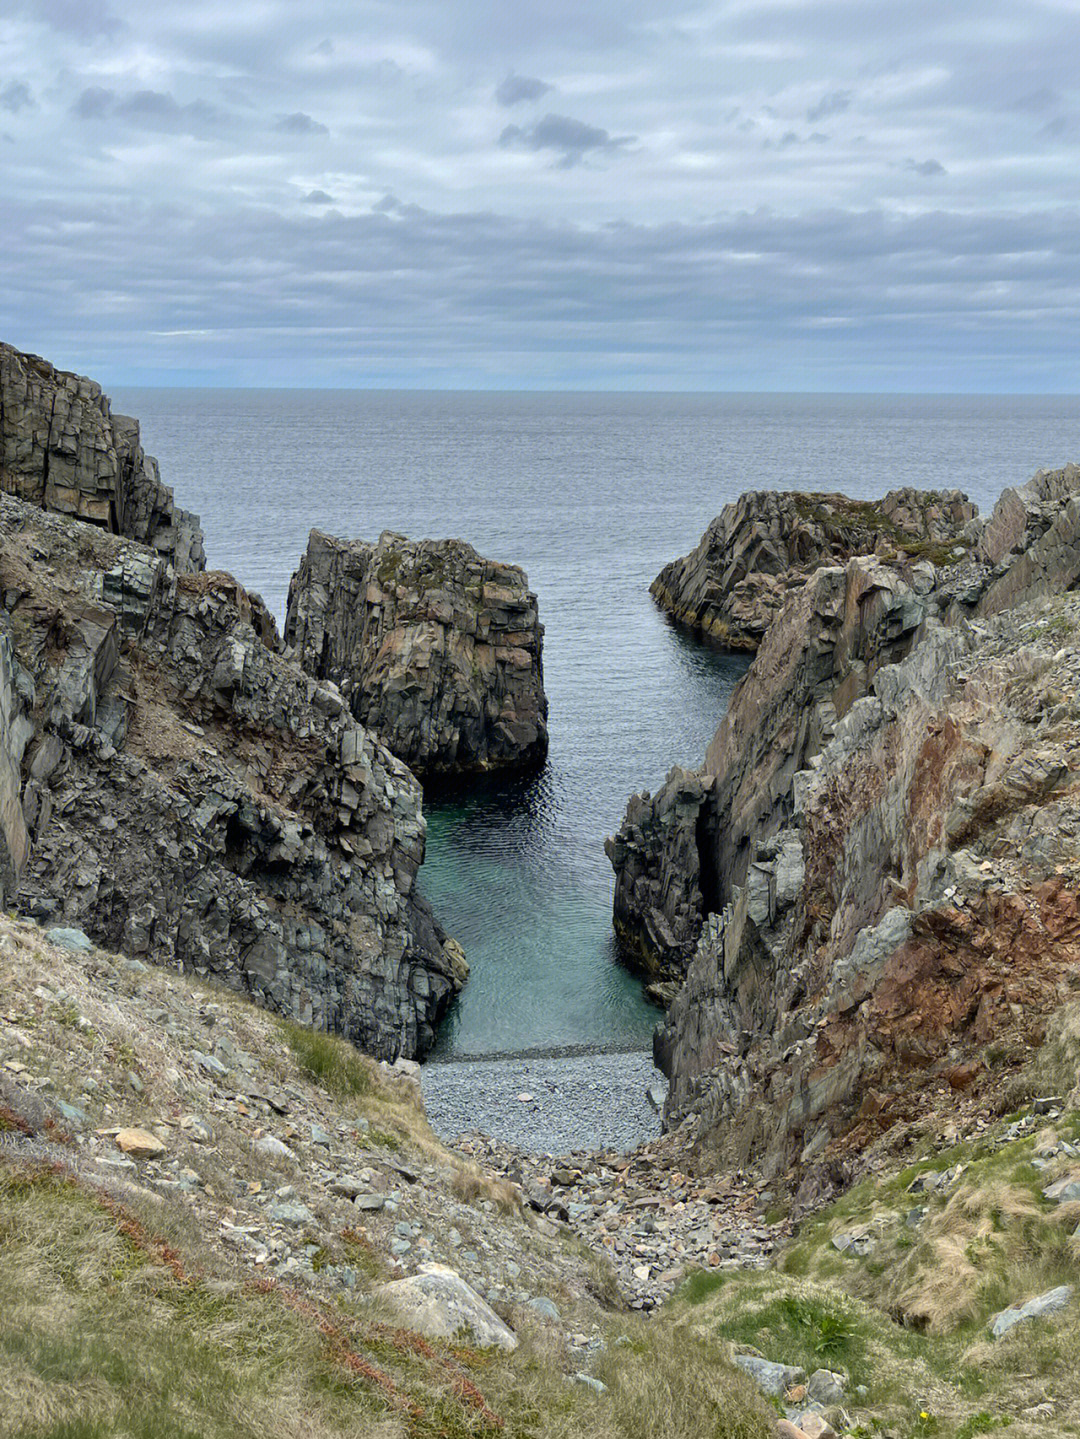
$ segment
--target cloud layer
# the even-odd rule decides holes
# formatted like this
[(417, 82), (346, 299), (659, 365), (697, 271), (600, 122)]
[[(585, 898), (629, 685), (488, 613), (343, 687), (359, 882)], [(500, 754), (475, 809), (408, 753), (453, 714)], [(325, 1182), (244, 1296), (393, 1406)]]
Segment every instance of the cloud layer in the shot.
[(951, 6), (689, 0), (679, 11), (640, 0), (604, 4), (551, 0), (541, 14), (474, 0), (450, 8), (425, 0), (317, 0), (313, 7), (272, 0), (230, 10), (165, 0), (152, 9), (129, 0), (19, 0), (0, 40), (0, 190), (7, 239), (0, 256), (0, 336), (115, 382), (181, 380), (247, 383), (1076, 390), (1080, 273), (1075, 177), (1080, 159), (1080, 16), (1067, 0)]

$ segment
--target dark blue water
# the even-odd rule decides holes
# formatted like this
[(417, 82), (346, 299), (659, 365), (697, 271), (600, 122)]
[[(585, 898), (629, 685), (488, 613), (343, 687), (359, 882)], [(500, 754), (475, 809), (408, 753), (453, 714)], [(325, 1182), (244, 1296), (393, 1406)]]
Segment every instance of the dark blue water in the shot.
[(572, 1045), (644, 1044), (657, 1015), (614, 959), (610, 928), (612, 878), (601, 841), (617, 827), (630, 792), (656, 788), (672, 763), (699, 763), (744, 662), (689, 641), (667, 624), (648, 597), (648, 585), (665, 561), (690, 549), (721, 506), (749, 487), (833, 489), (869, 499), (897, 486), (961, 487), (985, 509), (1005, 485), (1023, 483), (1038, 468), (1080, 458), (1080, 398), (617, 395), (141, 390), (116, 395), (116, 407), (141, 417), (145, 442), (183, 505), (202, 514), (210, 565), (231, 570), (283, 617), (287, 586), (312, 526), (369, 539), (388, 527), (416, 537), (460, 536), (491, 557), (523, 564), (540, 599), (551, 734), (550, 761), (541, 775), (428, 807), (429, 844), (421, 882), (438, 915), (468, 953), (473, 974), (440, 1041), (441, 1053), (473, 1054)]

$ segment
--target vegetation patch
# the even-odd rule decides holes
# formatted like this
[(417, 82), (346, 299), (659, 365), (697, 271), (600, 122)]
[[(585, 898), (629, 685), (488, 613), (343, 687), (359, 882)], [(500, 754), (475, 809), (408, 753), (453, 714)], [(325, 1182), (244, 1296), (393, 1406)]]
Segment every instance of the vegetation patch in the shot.
[(320, 1031), (316, 1031), (288, 1020), (280, 1020), (280, 1026), (287, 1045), (302, 1072), (334, 1097), (348, 1099), (368, 1095), (374, 1088), (374, 1063), (342, 1038)]

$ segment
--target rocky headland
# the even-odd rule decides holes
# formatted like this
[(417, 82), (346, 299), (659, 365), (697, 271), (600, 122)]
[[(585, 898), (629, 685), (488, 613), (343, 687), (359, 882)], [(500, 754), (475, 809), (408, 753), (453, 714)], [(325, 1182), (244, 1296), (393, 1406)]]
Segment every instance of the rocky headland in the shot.
[(615, 926), (642, 966), (669, 979), (677, 992), (656, 1038), (657, 1057), (670, 1076), (667, 1124), (688, 1120), (704, 1162), (752, 1162), (766, 1176), (790, 1176), (808, 1203), (854, 1172), (846, 1161), (884, 1132), (900, 1139), (941, 1093), (998, 1091), (1041, 1038), (1047, 1021), (1080, 979), (1080, 790), (1078, 599), (1070, 590), (1080, 576), (1080, 468), (1069, 466), (1005, 493), (986, 523), (965, 519), (960, 554), (868, 554), (820, 567), (796, 587), (772, 622), (699, 771), (674, 771), (658, 795), (635, 797), (609, 850), (616, 870)]
[(540, 764), (547, 751), (547, 701), (543, 690), (542, 637), (536, 599), (521, 568), (486, 560), (462, 540), (412, 541), (387, 531), (375, 544), (337, 539), (316, 530), (290, 586), (285, 636), (309, 674), (338, 684), (355, 717), (422, 778), (526, 768)]
[(816, 569), (863, 555), (933, 557), (940, 561), (962, 558), (974, 543), (976, 509), (959, 491), (923, 492), (907, 488), (889, 492), (881, 501), (858, 501), (836, 493), (749, 491), (724, 509), (708, 527), (694, 552), (665, 566), (649, 591), (675, 621), (729, 648), (755, 650), (794, 590), (804, 586)]
[(416, 889), (426, 839), (419, 784), (413, 774), (354, 719), (334, 683), (309, 675), (284, 654), (272, 616), (228, 574), (203, 571), (201, 535), (158, 480), (156, 464), (142, 453), (135, 422), (115, 420), (97, 385), (4, 349), (0, 518), (0, 881), (5, 899), (55, 925), (79, 926), (98, 942), (133, 956), (216, 979), (316, 1028), (335, 1029), (375, 1056), (418, 1055), (430, 1048), (438, 1020), (468, 974), (463, 954), (443, 932)]

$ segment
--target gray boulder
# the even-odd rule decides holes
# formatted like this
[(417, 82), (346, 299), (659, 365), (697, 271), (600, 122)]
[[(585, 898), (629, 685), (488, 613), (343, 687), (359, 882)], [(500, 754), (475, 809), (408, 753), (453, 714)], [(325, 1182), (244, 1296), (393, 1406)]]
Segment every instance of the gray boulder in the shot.
[(421, 1267), (417, 1274), (378, 1287), (374, 1293), (404, 1324), (429, 1338), (452, 1339), (465, 1333), (478, 1348), (495, 1347), (509, 1351), (516, 1349), (518, 1338), (481, 1297), (453, 1270), (444, 1265), (430, 1264)]
[(782, 1397), (787, 1390), (806, 1381), (806, 1373), (804, 1369), (768, 1360), (756, 1355), (745, 1353), (734, 1353), (733, 1358), (735, 1363), (747, 1373), (758, 1385), (763, 1392), (771, 1397)]
[(1018, 1306), (1009, 1308), (992, 1317), (989, 1327), (992, 1338), (999, 1339), (1018, 1324), (1037, 1318), (1042, 1318), (1065, 1309), (1071, 1301), (1074, 1288), (1070, 1285), (1061, 1285)]

